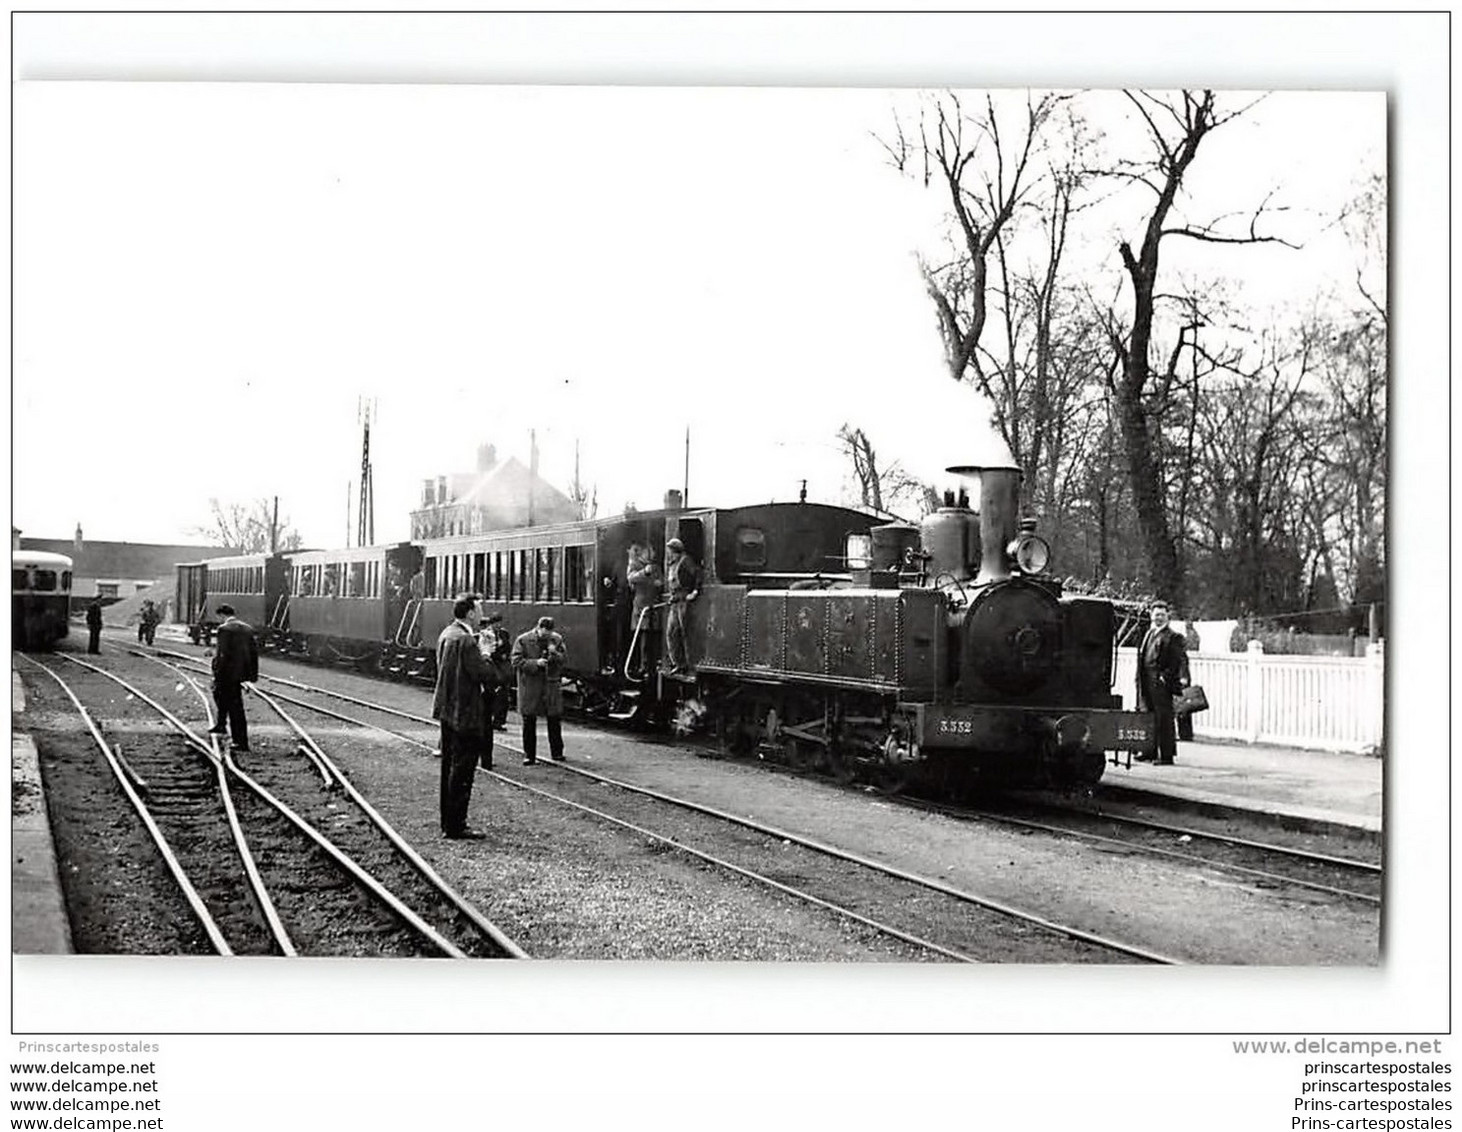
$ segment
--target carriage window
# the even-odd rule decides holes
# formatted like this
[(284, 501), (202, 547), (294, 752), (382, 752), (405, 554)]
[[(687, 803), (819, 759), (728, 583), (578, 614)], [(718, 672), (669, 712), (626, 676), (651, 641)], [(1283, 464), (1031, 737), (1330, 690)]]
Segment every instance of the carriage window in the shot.
[(480, 594), (486, 594), (485, 563), (486, 555), (482, 553), (472, 555), (472, 592)]
[(425, 564), (425, 597), (437, 598), (438, 559), (434, 558), (427, 558)]
[(367, 562), (353, 562), (350, 566), (350, 595), (360, 597), (369, 596), (367, 577)]
[(526, 600), (529, 592), (528, 568), (529, 560), (528, 552), (523, 549), (513, 550), (513, 597), (518, 600)]
[(71, 571), (64, 571), (62, 575), (62, 589), (69, 592), (72, 586), (72, 575)]
[[(57, 572), (53, 570), (37, 568), (34, 573), (34, 589), (39, 592), (51, 592), (57, 590)], [(113, 592), (110, 596), (115, 596), (115, 587), (112, 587)]]
[(563, 576), (564, 600), (572, 602), (585, 600), (588, 592), (585, 588), (585, 580), (583, 567), (585, 547), (571, 546), (564, 548)]
[(13, 568), (12, 575), (12, 588), (15, 590), (25, 590), (29, 588), (29, 575), (27, 570), (23, 568)]
[(756, 528), (742, 527), (736, 531), (736, 561), (738, 568), (755, 569), (766, 566), (765, 532)]
[(537, 557), (537, 573), (536, 596), (538, 600), (553, 600), (556, 596), (556, 581), (554, 567), (554, 560), (557, 552), (555, 548), (539, 548), (536, 553)]

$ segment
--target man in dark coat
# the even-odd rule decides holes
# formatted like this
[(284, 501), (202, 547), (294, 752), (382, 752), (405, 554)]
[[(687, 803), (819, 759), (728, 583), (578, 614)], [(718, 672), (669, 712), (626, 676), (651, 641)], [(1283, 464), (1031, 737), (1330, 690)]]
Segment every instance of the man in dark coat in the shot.
[(546, 717), (551, 758), (555, 761), (565, 761), (561, 728), (562, 706), (561, 675), (566, 662), (566, 650), (562, 636), (556, 632), (552, 617), (540, 617), (535, 628), (519, 636), (512, 647), (511, 665), (517, 676), (518, 708), (523, 724), (524, 765), (534, 765), (536, 761), (536, 721), (540, 713)]
[(694, 601), (698, 595), (701, 582), (701, 568), (685, 550), (680, 538), (673, 538), (666, 544), (667, 552), (665, 572), (668, 607), (665, 636), (666, 662), (670, 674), (683, 674), (690, 671), (685, 622), (689, 602)]
[(484, 737), (489, 734), (484, 691), (489, 676), (470, 620), (477, 602), (472, 597), (462, 597), (453, 606), (454, 619), (440, 634), (437, 644), (437, 674), (432, 716), (440, 722), (440, 822), (443, 835), (450, 839), (481, 840), (484, 835), (467, 827), (467, 817), (477, 761), (484, 756)]
[(100, 598), (96, 596), (88, 606), (86, 612), (86, 623), (89, 633), (88, 654), (99, 654), (99, 644), (102, 625), (102, 616)]
[(232, 750), (239, 753), (249, 753), (246, 715), (243, 706), (243, 684), (258, 681), (258, 655), (252, 627), (236, 617), (232, 605), (220, 604), (216, 611), (224, 620), (217, 629), (214, 655), (212, 660), (214, 701), (217, 707), (217, 718), (209, 733), (221, 735), (228, 731), (232, 737)]
[(625, 666), (628, 674), (636, 675), (652, 667), (656, 627), (655, 609), (661, 598), (661, 573), (650, 551), (638, 542), (630, 546), (626, 573), (628, 586), (633, 597), (630, 622), (630, 641), (634, 642), (633, 655), (626, 655)]
[[(1154, 712), (1158, 745), (1156, 760), (1158, 765), (1173, 765), (1176, 753), (1176, 741), (1173, 696), (1190, 683), (1189, 666), (1184, 638), (1170, 627), (1168, 605), (1160, 600), (1151, 606), (1151, 626), (1139, 649), (1137, 669), (1137, 710)], [(1154, 756), (1144, 754), (1137, 756), (1139, 760), (1150, 761)]]

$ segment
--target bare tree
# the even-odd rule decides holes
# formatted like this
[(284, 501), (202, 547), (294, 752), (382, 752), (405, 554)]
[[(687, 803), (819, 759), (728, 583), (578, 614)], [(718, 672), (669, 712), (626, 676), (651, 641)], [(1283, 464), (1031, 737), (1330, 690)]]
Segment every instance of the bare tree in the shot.
[(1156, 591), (1180, 602), (1184, 601), (1184, 581), (1164, 491), (1161, 452), (1155, 439), (1163, 423), (1152, 398), (1154, 377), (1172, 379), (1185, 331), (1180, 331), (1166, 370), (1153, 371), (1154, 321), (1160, 296), (1157, 287), (1162, 241), (1176, 236), (1229, 245), (1286, 241), (1260, 234), (1258, 226), (1267, 209), (1262, 204), (1248, 219), (1247, 229), (1233, 233), (1231, 223), (1182, 223), (1169, 227), (1175, 203), (1202, 143), (1211, 132), (1244, 112), (1248, 107), (1220, 114), (1214, 91), (1182, 91), (1168, 99), (1141, 91), (1125, 93), (1145, 125), (1150, 152), (1144, 161), (1120, 163), (1110, 175), (1147, 187), (1155, 197), (1136, 248), (1125, 238), (1117, 246), (1133, 293), (1130, 317), (1125, 323), (1114, 317), (1109, 327), (1111, 344), (1122, 364), (1114, 391), (1118, 417), (1126, 451), (1128, 475), (1152, 584)]
[(267, 553), (272, 547), (281, 551), (296, 550), (302, 546), (302, 539), (287, 516), (279, 519), (276, 527), (274, 504), (270, 499), (260, 499), (249, 505), (210, 498), (211, 518), (206, 524), (193, 528), (193, 533), (243, 554)]
[(852, 462), (854, 473), (859, 485), (862, 505), (889, 514), (891, 508), (903, 501), (918, 500), (927, 511), (931, 491), (928, 486), (902, 469), (896, 462), (880, 469), (876, 451), (866, 433), (845, 423), (838, 432), (837, 437)]
[(580, 520), (596, 518), (598, 512), (597, 493), (597, 485), (586, 485), (582, 482), (580, 472), (579, 447), (576, 441), (574, 477), (569, 492), (569, 497), (575, 507), (577, 516)]

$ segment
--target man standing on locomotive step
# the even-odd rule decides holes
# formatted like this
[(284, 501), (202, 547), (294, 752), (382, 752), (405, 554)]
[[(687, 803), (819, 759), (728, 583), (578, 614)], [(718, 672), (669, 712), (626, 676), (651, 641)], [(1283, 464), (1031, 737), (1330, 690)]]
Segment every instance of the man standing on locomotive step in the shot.
[(627, 582), (633, 596), (630, 626), (630, 644), (627, 648), (625, 663), (626, 674), (640, 675), (653, 665), (656, 620), (654, 610), (660, 598), (661, 582), (660, 572), (650, 551), (637, 541), (629, 547), (627, 567)]
[[(1173, 765), (1176, 753), (1176, 741), (1173, 696), (1190, 683), (1189, 665), (1184, 638), (1170, 627), (1168, 605), (1158, 600), (1150, 608), (1151, 626), (1139, 649), (1137, 669), (1137, 710), (1154, 712), (1158, 746), (1156, 757), (1156, 765)], [(1137, 757), (1140, 761), (1152, 761), (1154, 756), (1140, 753)]]
[(666, 663), (671, 674), (688, 673), (689, 665), (685, 621), (688, 604), (698, 596), (701, 574), (698, 564), (685, 552), (683, 542), (678, 538), (672, 538), (666, 545), (667, 552), (665, 573), (669, 606), (666, 621)]
[(99, 654), (99, 644), (102, 625), (102, 617), (100, 601), (100, 596), (93, 598), (86, 611), (86, 623), (89, 634), (87, 653), (92, 654)]
[(513, 644), (510, 664), (517, 675), (517, 704), (523, 727), (524, 766), (536, 765), (536, 721), (540, 713), (546, 717), (550, 754), (553, 761), (564, 761), (561, 721), (563, 707), (561, 677), (566, 661), (566, 650), (562, 636), (555, 631), (553, 618), (539, 617), (536, 628), (519, 636)]
[(467, 827), (467, 817), (478, 758), (490, 759), (484, 740), (490, 737), (485, 691), (489, 676), (470, 619), (477, 603), (473, 597), (461, 597), (453, 606), (454, 620), (440, 633), (437, 644), (437, 673), (432, 715), (440, 724), (440, 822), (443, 835), (449, 839), (481, 840), (485, 835)]
[(236, 617), (232, 605), (220, 604), (215, 612), (226, 619), (218, 626), (212, 663), (213, 677), (213, 694), (217, 710), (217, 718), (209, 733), (221, 735), (231, 731), (233, 752), (249, 753), (247, 725), (243, 704), (243, 684), (258, 681), (258, 655), (252, 627)]

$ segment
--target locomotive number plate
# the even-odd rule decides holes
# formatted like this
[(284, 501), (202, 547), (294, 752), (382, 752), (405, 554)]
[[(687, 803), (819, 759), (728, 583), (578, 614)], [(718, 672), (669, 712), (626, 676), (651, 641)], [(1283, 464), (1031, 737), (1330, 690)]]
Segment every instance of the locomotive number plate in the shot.
[(1094, 749), (1119, 751), (1151, 751), (1156, 749), (1156, 731), (1154, 717), (1148, 713), (1119, 711), (1092, 712), (1089, 718), (1091, 730), (1089, 745)]

